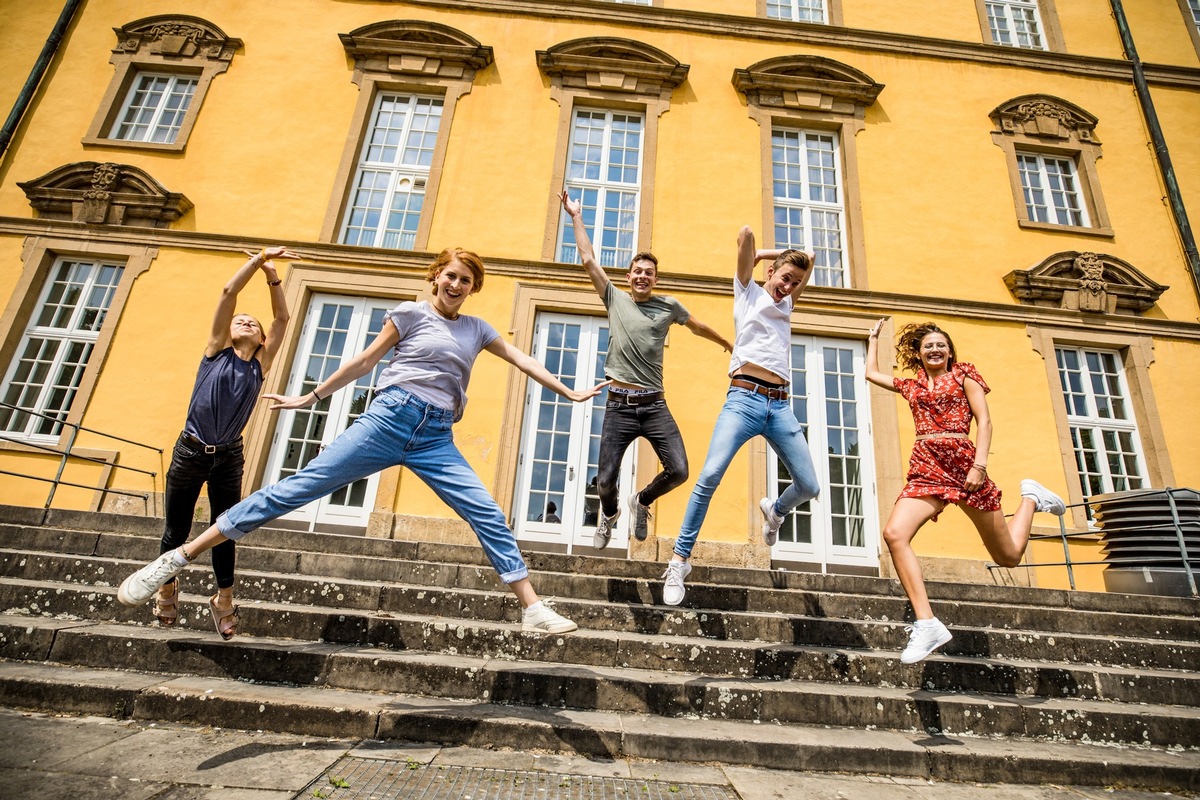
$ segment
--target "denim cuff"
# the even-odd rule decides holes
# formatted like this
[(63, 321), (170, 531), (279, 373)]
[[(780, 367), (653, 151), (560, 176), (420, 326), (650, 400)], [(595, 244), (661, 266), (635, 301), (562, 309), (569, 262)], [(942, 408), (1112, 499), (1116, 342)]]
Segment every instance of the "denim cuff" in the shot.
[(524, 566), (520, 568), (506, 573), (500, 573), (499, 577), (503, 583), (510, 584), (529, 577), (529, 573), (528, 568)]
[(221, 534), (227, 538), (236, 541), (243, 537), (248, 532), (240, 530), (233, 525), (228, 516), (228, 512), (223, 512), (217, 519), (215, 524)]

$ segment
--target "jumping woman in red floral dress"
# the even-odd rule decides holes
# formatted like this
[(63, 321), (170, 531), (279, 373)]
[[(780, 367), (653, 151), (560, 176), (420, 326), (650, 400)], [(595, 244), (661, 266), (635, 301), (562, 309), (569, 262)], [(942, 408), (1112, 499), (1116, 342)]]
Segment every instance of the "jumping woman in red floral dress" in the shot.
[[(935, 520), (948, 503), (960, 506), (975, 525), (991, 557), (1002, 567), (1019, 565), (1027, 546), (1035, 510), (1060, 515), (1066, 512), (1062, 499), (1032, 479), (1021, 481), (1021, 503), (1008, 523), (1001, 510), (1001, 491), (987, 475), (987, 457), (993, 432), (985, 396), (989, 389), (973, 364), (958, 362), (950, 337), (933, 323), (907, 324), (898, 335), (896, 350), (899, 365), (916, 373), (916, 379), (901, 379), (882, 373), (878, 367), (878, 335), (885, 320), (880, 320), (870, 333), (866, 361), (866, 378), (872, 383), (900, 394), (910, 403), (917, 435), (912, 451), (906, 483), (897, 500), (883, 532), (897, 574), (913, 608), (915, 618), (908, 644), (900, 659), (902, 663), (916, 663), (953, 638), (950, 632), (932, 613), (918, 561), (910, 543), (924, 523)], [(969, 439), (971, 420), (976, 420), (977, 444)]]

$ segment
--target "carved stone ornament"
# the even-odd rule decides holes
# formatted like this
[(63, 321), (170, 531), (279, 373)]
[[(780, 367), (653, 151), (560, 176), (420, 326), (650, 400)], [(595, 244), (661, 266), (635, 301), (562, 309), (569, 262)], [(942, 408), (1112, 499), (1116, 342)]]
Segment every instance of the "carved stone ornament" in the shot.
[(1111, 255), (1089, 252), (1068, 251), (1055, 254), (1031, 269), (1011, 271), (1004, 279), (1009, 289), (1018, 300), (1026, 304), (1105, 314), (1140, 314), (1153, 307), (1158, 299), (1169, 287), (1155, 282), (1128, 263)]
[(235, 53), (243, 44), (242, 40), (229, 37), (216, 26), (202, 19), (189, 16), (172, 14), (148, 17), (114, 29), (119, 43), (113, 52), (140, 55), (155, 55), (170, 59), (190, 60), (205, 59), (227, 62), (231, 61)]
[(86, 223), (163, 228), (185, 215), (194, 205), (183, 194), (170, 192), (141, 169), (126, 164), (87, 162), (76, 162), (58, 168), (37, 179), (17, 184), (26, 194), (38, 218)]
[(808, 55), (792, 55), (768, 59), (743, 69), (734, 69), (733, 82), (736, 89), (744, 94), (750, 103), (761, 106), (794, 109), (831, 111), (837, 113), (856, 114), (873, 104), (884, 87), (863, 72), (845, 64), (823, 57)]
[(494, 60), (493, 49), (461, 31), (439, 23), (416, 20), (394, 20), (367, 25), (339, 37), (348, 54), (355, 59), (357, 70), (472, 80), (476, 71), (488, 67)]
[(663, 51), (638, 41), (612, 37), (589, 37), (560, 43), (546, 50), (537, 52), (537, 63), (542, 72), (567, 88), (618, 92), (638, 95), (665, 96), (686, 80), (690, 68)]
[(993, 110), (990, 115), (999, 132), (1009, 134), (1021, 134), (1030, 137), (1062, 141), (1073, 140), (1080, 143), (1099, 144), (1094, 131), (1098, 119), (1081, 108), (1062, 99), (1047, 95), (1026, 95), (1009, 101)]

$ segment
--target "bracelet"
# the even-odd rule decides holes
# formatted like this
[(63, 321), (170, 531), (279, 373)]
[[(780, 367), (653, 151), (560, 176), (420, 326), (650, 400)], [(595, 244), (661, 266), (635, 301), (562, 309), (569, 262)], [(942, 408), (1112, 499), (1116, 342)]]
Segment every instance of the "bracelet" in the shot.
[(278, 279), (272, 280), (268, 280), (267, 285), (272, 287), (281, 285), (282, 279)]
[(322, 399), (315, 389), (310, 392), (316, 398), (319, 403), (323, 398)]
[(982, 465), (977, 463), (973, 464), (973, 468), (976, 468), (980, 470), (985, 473), (987, 472), (987, 468), (986, 465)]

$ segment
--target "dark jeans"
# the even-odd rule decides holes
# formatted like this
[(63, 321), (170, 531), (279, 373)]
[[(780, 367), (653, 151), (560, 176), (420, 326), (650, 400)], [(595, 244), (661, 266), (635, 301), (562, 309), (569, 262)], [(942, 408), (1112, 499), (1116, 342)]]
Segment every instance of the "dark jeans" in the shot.
[[(165, 493), (165, 528), (161, 543), (160, 554), (176, 548), (186, 542), (189, 536), (201, 487), (207, 482), (210, 505), (210, 524), (214, 524), (218, 516), (240, 501), (244, 461), (243, 445), (240, 441), (230, 449), (209, 455), (185, 442), (181, 439), (175, 443), (171, 465), (167, 473)], [(212, 548), (212, 564), (218, 588), (231, 588), (234, 583), (235, 559), (235, 543), (231, 539)]]
[(600, 443), (597, 488), (603, 513), (610, 517), (618, 511), (618, 478), (622, 459), (628, 446), (640, 436), (649, 441), (664, 468), (640, 493), (640, 502), (647, 506), (688, 479), (688, 461), (680, 431), (664, 400), (633, 406), (613, 401), (607, 402)]

